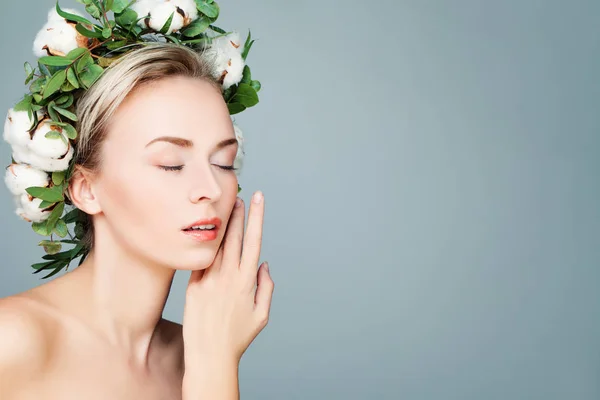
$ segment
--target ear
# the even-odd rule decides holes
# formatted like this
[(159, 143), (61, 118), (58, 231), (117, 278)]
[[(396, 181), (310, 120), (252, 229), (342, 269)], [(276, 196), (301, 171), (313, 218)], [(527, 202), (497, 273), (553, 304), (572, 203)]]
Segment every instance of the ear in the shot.
[(75, 206), (87, 214), (92, 215), (100, 213), (101, 209), (100, 205), (94, 191), (93, 179), (94, 175), (92, 172), (78, 165), (77, 165), (69, 181), (69, 197)]

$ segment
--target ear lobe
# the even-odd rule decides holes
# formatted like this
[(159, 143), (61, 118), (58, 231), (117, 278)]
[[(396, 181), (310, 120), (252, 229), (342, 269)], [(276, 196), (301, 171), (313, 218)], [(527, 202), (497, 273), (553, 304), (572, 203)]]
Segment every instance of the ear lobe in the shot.
[(93, 179), (92, 178), (93, 174), (80, 166), (76, 166), (74, 171), (69, 181), (68, 195), (74, 205), (81, 210), (90, 215), (98, 214), (101, 210), (100, 205), (94, 191)]

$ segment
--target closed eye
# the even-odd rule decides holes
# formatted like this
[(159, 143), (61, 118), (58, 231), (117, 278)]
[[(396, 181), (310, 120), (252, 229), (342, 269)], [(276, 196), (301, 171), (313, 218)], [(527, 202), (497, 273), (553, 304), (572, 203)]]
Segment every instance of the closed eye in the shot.
[[(158, 167), (164, 170), (169, 171), (180, 171), (182, 170), (184, 166), (183, 165), (173, 166), (165, 166), (159, 165)], [(228, 166), (214, 165), (224, 170), (230, 171), (234, 171), (238, 169), (233, 166)]]

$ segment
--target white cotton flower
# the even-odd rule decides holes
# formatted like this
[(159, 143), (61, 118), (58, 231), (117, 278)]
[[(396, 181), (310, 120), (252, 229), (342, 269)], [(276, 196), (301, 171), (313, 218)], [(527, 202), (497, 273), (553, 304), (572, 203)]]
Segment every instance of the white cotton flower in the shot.
[(244, 141), (243, 132), (235, 122), (233, 123), (235, 135), (238, 143), (238, 147), (234, 162), (234, 168), (238, 169), (237, 173), (239, 174), (241, 169), (243, 165), (243, 161), (245, 153), (244, 146)]
[(19, 195), (26, 194), (26, 189), (30, 187), (47, 187), (50, 183), (50, 177), (48, 173), (26, 164), (12, 164), (6, 169), (5, 182), (10, 192), (15, 196)]
[(180, 29), (184, 26), (184, 18), (177, 10), (177, 6), (172, 2), (168, 2), (159, 4), (151, 9), (148, 25), (151, 29), (159, 32), (173, 13), (173, 18), (170, 26), (166, 33), (169, 34)]
[(184, 26), (186, 26), (198, 18), (198, 11), (197, 6), (195, 0), (166, 0), (172, 3), (180, 10), (185, 14), (184, 21)]
[(42, 201), (41, 199), (33, 197), (27, 194), (22, 194), (18, 199), (18, 205), (15, 213), (23, 219), (29, 222), (41, 222), (47, 219), (50, 215), (52, 211), (46, 211), (39, 208)]
[(62, 138), (47, 138), (46, 134), (53, 131), (52, 126), (53, 126), (50, 120), (40, 122), (34, 133), (32, 139), (29, 143), (29, 150), (42, 157), (57, 158), (65, 154), (70, 146)]
[(225, 51), (235, 51), (241, 53), (243, 50), (241, 39), (240, 32), (234, 31), (229, 34), (217, 37), (212, 40), (211, 47), (221, 49)]
[[(163, 2), (160, 0), (136, 0), (129, 8), (136, 12), (139, 18), (145, 17), (149, 15), (151, 9)], [(143, 27), (146, 27), (144, 20), (142, 19), (137, 23)]]
[(211, 60), (213, 67), (213, 75), (222, 82), (223, 90), (240, 82), (242, 78), (245, 62), (242, 56), (243, 47), (240, 36), (238, 32), (232, 32), (231, 34), (214, 38), (206, 54)]
[(21, 146), (26, 146), (31, 138), (28, 131), (32, 126), (33, 122), (29, 117), (28, 111), (15, 111), (12, 108), (8, 111), (5, 123), (3, 136), (5, 141), (12, 145)]
[[(51, 55), (63, 56), (78, 47), (87, 48), (89, 42), (86, 37), (77, 32), (75, 28), (76, 24), (68, 22), (57, 14), (56, 9), (51, 9), (48, 15), (48, 21), (36, 35), (33, 46), (33, 52), (36, 57), (41, 57)], [(76, 10), (68, 9), (68, 12), (74, 14), (81, 16)]]
[(62, 156), (55, 158), (41, 156), (35, 153), (28, 148), (17, 146), (13, 146), (13, 151), (12, 156), (17, 163), (28, 164), (43, 171), (51, 172), (67, 170), (70, 162), (74, 154), (74, 150), (72, 146), (70, 146), (67, 152)]
[(238, 53), (233, 53), (227, 64), (225, 64), (225, 68), (226, 74), (223, 80), (223, 89), (226, 89), (240, 82), (243, 76), (243, 72), (245, 65), (242, 55)]

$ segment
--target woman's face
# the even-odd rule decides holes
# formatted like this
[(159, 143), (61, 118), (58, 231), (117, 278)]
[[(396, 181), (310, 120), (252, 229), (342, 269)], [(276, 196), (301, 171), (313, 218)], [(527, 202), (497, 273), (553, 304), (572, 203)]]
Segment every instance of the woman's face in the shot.
[[(131, 251), (156, 263), (172, 268), (189, 270), (206, 268), (212, 263), (223, 237), (237, 196), (238, 180), (234, 171), (225, 169), (233, 166), (238, 146), (228, 109), (219, 90), (203, 80), (184, 77), (171, 77), (138, 88), (122, 104), (112, 119), (102, 150), (102, 163), (99, 174), (94, 181), (95, 193), (101, 212), (102, 221), (116, 241)], [(221, 223), (214, 238), (200, 238), (212, 235), (184, 229), (199, 221), (218, 217)]]

